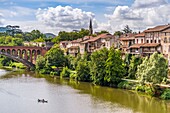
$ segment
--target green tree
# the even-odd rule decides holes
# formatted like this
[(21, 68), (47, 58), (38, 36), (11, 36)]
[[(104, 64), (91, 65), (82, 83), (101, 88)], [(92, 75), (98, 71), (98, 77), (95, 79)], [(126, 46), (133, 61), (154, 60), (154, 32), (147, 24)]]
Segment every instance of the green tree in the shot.
[(87, 61), (87, 57), (86, 53), (80, 61), (79, 59), (77, 66), (76, 65), (77, 79), (80, 81), (90, 81), (91, 79), (90, 70), (89, 66), (89, 62)]
[(127, 33), (132, 33), (132, 31), (127, 24), (124, 29), (123, 28), (123, 32), (126, 34)]
[(45, 40), (41, 37), (39, 38), (38, 38), (32, 41), (35, 42), (45, 42)]
[(106, 65), (105, 66), (106, 62), (107, 58), (108, 60), (108, 54), (109, 52), (107, 48), (103, 48), (103, 49), (93, 52), (91, 56), (91, 61), (89, 67), (90, 65), (90, 70), (91, 78), (94, 84), (105, 85), (107, 85), (104, 80), (104, 79), (106, 75), (105, 69)]
[(128, 71), (128, 78), (132, 79), (136, 79), (136, 75), (135, 77), (137, 71), (137, 67), (142, 63), (142, 61), (141, 57), (137, 56), (132, 56), (132, 60), (131, 58), (130, 63)]
[(121, 57), (121, 51), (119, 50), (117, 50), (112, 47), (109, 51), (108, 60), (107, 58), (106, 65), (106, 72), (105, 81), (109, 83), (111, 85), (117, 85), (121, 80), (121, 79), (124, 75), (126, 71), (125, 70), (125, 69), (122, 58)]
[(65, 59), (64, 52), (60, 49), (59, 45), (55, 45), (46, 53), (45, 58), (48, 64), (48, 66), (63, 67), (65, 67), (66, 57)]
[(110, 33), (108, 31), (104, 30), (100, 31), (98, 34)]
[(22, 46), (23, 44), (23, 39), (19, 38), (12, 38), (12, 45), (15, 46)]
[(119, 36), (119, 37), (124, 33), (120, 31), (116, 31), (114, 34), (114, 36)]
[(60, 74), (61, 79), (63, 77), (70, 77), (70, 71), (66, 65), (66, 68), (65, 66)]
[(139, 80), (143, 83), (147, 83), (146, 82), (148, 83), (155, 84), (159, 83), (158, 84), (162, 82), (163, 80), (167, 79), (168, 71), (168, 63), (167, 61), (162, 54), (159, 54), (156, 52), (149, 57), (151, 58), (146, 57), (143, 61), (141, 65), (139, 65), (137, 71), (136, 75)]
[(40, 71), (40, 70), (44, 69), (46, 62), (44, 57), (39, 55), (38, 54), (36, 61), (36, 70)]

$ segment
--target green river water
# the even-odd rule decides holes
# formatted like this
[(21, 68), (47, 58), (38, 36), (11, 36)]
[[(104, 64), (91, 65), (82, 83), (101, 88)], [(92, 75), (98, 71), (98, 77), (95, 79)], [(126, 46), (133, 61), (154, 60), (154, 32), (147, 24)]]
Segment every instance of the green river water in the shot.
[[(155, 98), (149, 98), (140, 94), (132, 92), (126, 90), (116, 89), (106, 87), (94, 86), (89, 83), (71, 81), (71, 80), (56, 79), (50, 78), (40, 78), (37, 74), (29, 72), (9, 72), (4, 70), (0, 70), (0, 113), (170, 113), (170, 101), (166, 101)], [(48, 100), (48, 103), (38, 103), (37, 99), (43, 99)]]

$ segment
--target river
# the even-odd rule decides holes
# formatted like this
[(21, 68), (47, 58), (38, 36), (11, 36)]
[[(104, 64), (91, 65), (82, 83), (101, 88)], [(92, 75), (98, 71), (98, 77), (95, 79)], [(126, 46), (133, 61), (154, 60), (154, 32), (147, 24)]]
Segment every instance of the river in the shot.
[[(0, 113), (170, 113), (170, 101), (165, 101), (155, 98), (149, 98), (126, 90), (116, 89), (106, 87), (94, 86), (90, 83), (78, 82), (67, 80), (60, 79), (44, 78), (40, 78), (37, 74), (29, 72), (8, 72), (4, 70), (0, 70)], [(38, 103), (37, 100), (42, 99), (48, 100), (48, 103)]]

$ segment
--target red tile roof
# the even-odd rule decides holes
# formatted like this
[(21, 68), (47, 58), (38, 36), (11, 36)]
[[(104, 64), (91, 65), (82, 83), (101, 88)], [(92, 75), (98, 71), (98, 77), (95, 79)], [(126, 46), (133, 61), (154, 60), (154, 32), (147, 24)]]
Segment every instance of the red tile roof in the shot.
[(143, 45), (145, 44), (143, 43), (139, 44), (134, 44), (128, 48), (139, 48)]
[(124, 38), (120, 38), (119, 40), (126, 41), (130, 40), (134, 40), (136, 38), (134, 37), (128, 37)]
[(93, 42), (103, 38), (113, 38), (113, 35), (106, 33), (105, 34), (101, 34), (95, 37), (91, 38), (90, 39), (83, 42), (81, 43), (84, 43)]
[(141, 33), (140, 33), (134, 36), (137, 37), (145, 37), (145, 33), (143, 32)]
[(160, 43), (145, 43), (145, 44), (140, 47), (155, 47), (160, 46)]
[(167, 33), (170, 33), (170, 29), (168, 29), (161, 32)]
[(153, 28), (150, 28), (144, 31), (145, 32), (158, 32), (164, 30), (168, 28), (170, 28), (170, 27), (169, 23), (168, 25), (163, 25), (157, 26)]

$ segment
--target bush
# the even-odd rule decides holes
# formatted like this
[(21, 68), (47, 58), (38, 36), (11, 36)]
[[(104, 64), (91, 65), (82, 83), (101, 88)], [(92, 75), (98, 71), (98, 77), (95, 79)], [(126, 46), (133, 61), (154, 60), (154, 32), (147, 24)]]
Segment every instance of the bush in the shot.
[(162, 94), (161, 97), (161, 98), (166, 100), (169, 99), (170, 99), (170, 89), (165, 89)]
[(149, 85), (143, 85), (139, 84), (141, 85), (137, 85), (135, 89), (137, 91), (145, 92), (147, 95), (154, 96), (155, 95), (155, 91), (154, 87), (153, 87)]
[(50, 71), (50, 75), (54, 76), (55, 75), (59, 75), (59, 72), (57, 71), (54, 72), (53, 70), (51, 73)]
[(61, 73), (60, 74), (61, 79), (63, 77), (70, 77), (70, 69), (69, 71), (68, 67), (64, 67)]
[(155, 89), (151, 86), (145, 86), (145, 93), (151, 96), (154, 96), (155, 94)]
[(123, 81), (118, 84), (118, 88), (127, 89), (132, 89), (132, 84), (130, 84), (130, 83), (126, 81)]
[(140, 84), (141, 85), (137, 85), (135, 90), (138, 91), (145, 92), (145, 86)]
[(73, 79), (77, 80), (77, 75), (76, 71), (70, 71), (70, 78)]

